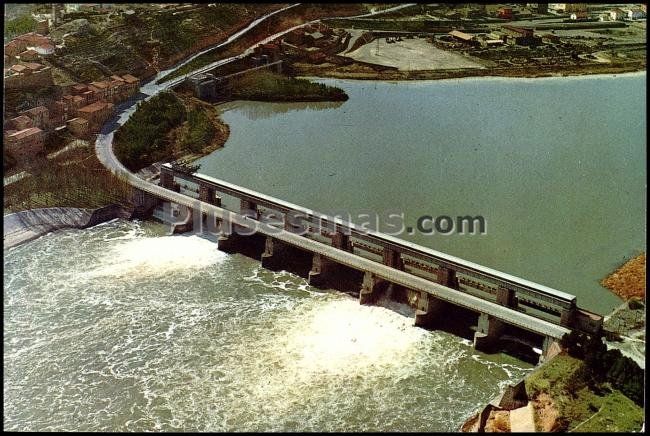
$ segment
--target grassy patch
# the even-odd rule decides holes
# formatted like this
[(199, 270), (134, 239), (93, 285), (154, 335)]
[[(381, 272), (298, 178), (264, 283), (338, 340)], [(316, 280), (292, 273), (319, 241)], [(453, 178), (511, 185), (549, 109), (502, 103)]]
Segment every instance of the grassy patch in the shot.
[(233, 80), (232, 99), (270, 101), (346, 101), (348, 97), (344, 91), (338, 88), (317, 83), (304, 79), (297, 79), (266, 71), (257, 71), (239, 77)]
[(115, 203), (127, 205), (131, 196), (131, 188), (128, 183), (109, 172), (98, 160), (93, 149), (89, 148), (70, 151), (51, 161), (43, 160), (28, 170), (32, 175), (5, 187), (4, 191), (4, 207), (5, 213), (35, 208), (64, 207), (96, 208)]
[(538, 393), (543, 392), (556, 396), (563, 392), (570, 381), (578, 377), (583, 365), (582, 360), (565, 355), (558, 356), (529, 375), (526, 380), (526, 389), (530, 396), (534, 396)]
[(18, 35), (34, 31), (36, 27), (36, 20), (29, 14), (25, 14), (11, 20), (5, 20), (4, 37), (7, 38), (12, 38)]
[[(614, 390), (604, 396), (598, 396), (587, 390), (580, 403), (584, 404), (588, 403), (588, 412), (581, 415), (580, 417), (588, 417), (583, 421), (577, 422), (573, 425), (569, 427), (569, 431), (584, 432), (617, 432), (640, 431), (644, 418), (643, 409), (625, 396), (621, 392)], [(592, 410), (597, 409), (595, 414)]]
[(587, 431), (638, 431), (643, 421), (643, 409), (637, 405), (619, 391), (611, 388), (608, 383), (594, 384), (582, 360), (566, 355), (560, 355), (530, 374), (526, 380), (526, 388), (530, 397), (534, 398), (542, 393), (546, 393), (550, 395), (558, 411), (560, 427), (566, 430)]
[(205, 112), (200, 109), (193, 109), (188, 114), (187, 124), (184, 128), (183, 135), (181, 141), (181, 147), (197, 153), (201, 151), (208, 144), (212, 141), (215, 133), (215, 128)]

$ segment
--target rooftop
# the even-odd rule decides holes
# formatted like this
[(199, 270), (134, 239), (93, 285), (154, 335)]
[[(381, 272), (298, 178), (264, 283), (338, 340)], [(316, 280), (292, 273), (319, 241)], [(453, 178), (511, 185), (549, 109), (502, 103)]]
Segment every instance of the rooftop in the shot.
[(473, 36), (463, 32), (461, 32), (457, 30), (452, 30), (454, 31), (449, 32), (449, 35), (456, 37), (460, 39), (466, 40), (468, 41), (473, 39)]
[(10, 135), (9, 134), (9, 138), (14, 139), (21, 139), (32, 136), (38, 134), (39, 134), (43, 131), (39, 128), (35, 127), (31, 127), (31, 128), (24, 129)]
[(134, 76), (129, 74), (126, 74), (122, 76), (125, 82), (126, 81), (128, 83), (134, 83), (138, 82), (139, 79)]
[(107, 108), (109, 109), (113, 107), (113, 104), (101, 101), (99, 101), (83, 107), (79, 109), (80, 112), (89, 113), (91, 113), (103, 110)]
[(31, 122), (31, 119), (25, 115), (21, 115), (17, 117), (16, 117), (10, 120), (13, 121), (14, 123), (27, 122)]
[(95, 87), (100, 89), (104, 89), (109, 87), (109, 82), (105, 81), (100, 81), (98, 82), (95, 81), (91, 82), (91, 85), (95, 86)]
[(88, 120), (87, 120), (83, 118), (77, 117), (67, 121), (68, 123), (73, 124), (88, 124)]
[(37, 115), (49, 112), (47, 108), (43, 106), (38, 106), (25, 111), (23, 112), (32, 114), (34, 115)]
[(23, 56), (27, 55), (31, 56), (39, 54), (34, 50), (32, 49), (29, 49), (24, 51), (20, 53), (19, 52), (19, 56)]

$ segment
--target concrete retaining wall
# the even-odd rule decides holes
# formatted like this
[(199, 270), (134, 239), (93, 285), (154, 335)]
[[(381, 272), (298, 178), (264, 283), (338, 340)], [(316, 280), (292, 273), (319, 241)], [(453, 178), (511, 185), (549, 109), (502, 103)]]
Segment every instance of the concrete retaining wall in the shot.
[(119, 205), (114, 204), (96, 209), (64, 208), (49, 208), (33, 209), (10, 214), (4, 216), (4, 250), (37, 238), (52, 231), (67, 228), (83, 228), (90, 227), (115, 218), (130, 218), (131, 213)]

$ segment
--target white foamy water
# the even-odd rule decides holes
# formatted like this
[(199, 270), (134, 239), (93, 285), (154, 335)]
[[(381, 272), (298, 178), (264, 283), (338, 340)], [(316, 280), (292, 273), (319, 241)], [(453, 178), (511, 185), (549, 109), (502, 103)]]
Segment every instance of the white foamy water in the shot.
[(412, 319), (381, 307), (360, 306), (356, 299), (340, 293), (319, 291), (307, 286), (304, 279), (288, 273), (265, 271), (256, 260), (219, 253), (214, 242), (196, 237), (166, 236), (159, 225), (118, 221), (90, 229), (60, 231), (5, 252), (4, 425), (7, 430), (164, 431), (369, 431), (405, 431), (456, 430), (467, 416), (498, 393), (500, 387), (523, 376), (530, 366), (504, 355), (488, 356), (476, 353), (467, 342), (456, 337), (412, 327)]
[(326, 302), (305, 314), (304, 325), (289, 334), (287, 342), (287, 346), (298, 354), (299, 358), (296, 362), (296, 366), (309, 373), (320, 372), (337, 373), (362, 370), (372, 366), (389, 366), (398, 365), (401, 360), (417, 351), (417, 347), (424, 345), (429, 335), (426, 331), (413, 327), (412, 320), (382, 307), (374, 307), (360, 306), (357, 301), (349, 299)]
[(216, 264), (226, 259), (226, 254), (217, 250), (215, 243), (195, 235), (190, 236), (162, 236), (132, 239), (128, 235), (124, 241), (110, 246), (103, 266), (88, 272), (90, 276), (97, 276), (157, 274), (171, 272), (175, 270), (199, 269)]

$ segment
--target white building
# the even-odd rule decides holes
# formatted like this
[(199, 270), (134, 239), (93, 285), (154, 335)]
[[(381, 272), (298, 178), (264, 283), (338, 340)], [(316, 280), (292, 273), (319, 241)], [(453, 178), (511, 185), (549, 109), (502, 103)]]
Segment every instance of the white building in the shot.
[(79, 8), (80, 4), (64, 4), (65, 11), (66, 13), (77, 12), (79, 11)]
[(628, 11), (627, 16), (628, 19), (633, 20), (644, 18), (646, 17), (646, 14), (642, 9), (638, 8), (633, 8)]
[(610, 15), (610, 19), (613, 21), (620, 21), (627, 17), (627, 15), (623, 10), (616, 8), (612, 9), (609, 13)]

